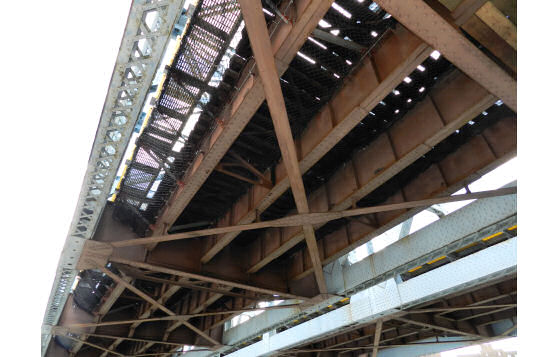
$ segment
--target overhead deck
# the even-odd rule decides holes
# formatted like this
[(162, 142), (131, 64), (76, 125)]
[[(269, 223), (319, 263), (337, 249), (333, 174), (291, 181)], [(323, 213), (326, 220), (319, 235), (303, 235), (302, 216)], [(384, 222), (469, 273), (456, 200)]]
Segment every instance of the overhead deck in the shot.
[[(480, 199), (355, 264), (347, 265), (345, 255), (435, 204), (463, 198), (449, 196), (516, 155), (516, 113), (515, 20), (510, 1), (363, 0), (311, 1), (245, 1), (199, 0), (192, 11), (174, 59), (165, 67), (163, 80), (117, 188), (115, 202), (103, 202), (96, 222), (87, 231), (65, 280), (65, 295), (78, 272), (80, 279), (67, 300), (60, 300), (58, 313), (45, 320), (43, 343), (47, 356), (161, 356), (189, 348), (191, 355), (223, 354), (253, 356), (277, 353), (293, 355), (383, 354), (390, 349), (444, 335), (451, 337), (442, 343), (463, 344), (503, 336), (505, 323), (515, 327), (515, 262), (510, 253), (498, 268), (488, 264), (499, 250), (514, 252), (516, 239), (515, 192), (510, 189), (479, 194)], [(373, 307), (355, 322), (341, 315), (370, 303), (361, 296), (375, 293), (379, 284), (409, 292), (417, 281), (424, 282), (422, 296), (399, 296), (401, 306)], [(176, 7), (159, 29), (165, 43), (184, 2), (162, 2), (160, 6)], [(147, 87), (129, 116), (130, 132), (121, 136), (126, 145), (147, 92)], [(269, 310), (231, 329), (233, 317), (258, 309)], [(149, 87), (164, 46), (148, 57), (153, 63)], [(131, 32), (135, 10), (155, 5), (134, 3), (127, 25)], [(441, 280), (455, 269), (461, 272), (461, 283)], [(311, 329), (335, 315), (339, 320), (313, 333)], [(99, 197), (108, 198), (116, 170), (111, 176)], [(442, 240), (426, 240), (442, 226)], [(284, 300), (281, 304), (261, 307), (260, 301)], [(485, 220), (463, 219), (465, 213)], [(491, 307), (469, 308), (483, 302)]]

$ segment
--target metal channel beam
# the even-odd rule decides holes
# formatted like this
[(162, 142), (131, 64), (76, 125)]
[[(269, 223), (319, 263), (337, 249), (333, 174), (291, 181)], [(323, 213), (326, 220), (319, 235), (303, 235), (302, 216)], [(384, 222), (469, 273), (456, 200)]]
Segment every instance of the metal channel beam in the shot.
[(233, 357), (269, 355), (318, 340), (337, 331), (363, 325), (392, 316), (403, 309), (456, 293), (515, 274), (517, 267), (517, 237), (498, 244), (399, 284), (392, 278), (380, 284), (366, 289), (352, 296), (350, 304), (279, 333), (271, 335), (265, 333), (262, 340), (230, 354)]
[[(169, 0), (153, 4), (146, 1), (134, 1), (131, 7), (124, 34), (116, 61), (87, 168), (74, 215), (59, 262), (57, 271), (44, 317), (41, 341), (42, 355), (44, 356), (51, 338), (49, 327), (57, 323), (66, 301), (72, 284), (76, 276), (75, 264), (78, 260), (85, 240), (91, 239), (104, 207), (134, 126), (142, 107), (147, 93), (166, 47), (170, 35), (180, 15), (184, 0)], [(134, 91), (129, 90), (128, 86), (134, 86)], [(147, 22), (154, 19), (152, 23)]]
[[(312, 193), (309, 198), (313, 211), (340, 211), (348, 208), (424, 155), (440, 142), (470, 120), (474, 118), (494, 102), (495, 98), (467, 76), (456, 70), (435, 86), (424, 100), (409, 112), (399, 121), (365, 148), (357, 153), (323, 185)], [(265, 254), (257, 254), (254, 250), (251, 256), (260, 257), (257, 261), (253, 261), (248, 272), (256, 272), (289, 250), (304, 238), (301, 230), (284, 229), (263, 232), (250, 247), (260, 247), (263, 240), (276, 248)], [(276, 241), (281, 242), (277, 246), (271, 242)]]
[[(425, 173), (424, 179), (419, 182), (432, 183), (432, 187), (415, 187), (407, 193), (417, 191), (422, 193), (425, 198), (431, 192), (437, 192), (441, 190), (452, 192), (458, 189), (465, 183), (474, 180), (506, 160), (515, 155), (515, 118), (506, 118), (485, 131), (479, 136), (460, 148), (443, 161), (439, 163), (443, 168), (448, 169), (446, 179), (451, 186), (447, 188), (444, 181), (440, 182), (436, 176)], [(300, 315), (300, 309), (292, 308), (280, 312), (274, 311), (260, 315), (241, 325), (241, 329), (230, 329), (225, 334), (233, 341), (247, 337), (240, 332), (249, 329), (250, 333), (256, 334), (261, 321), (272, 321), (274, 325)], [(393, 221), (376, 230), (372, 229), (361, 236), (353, 236), (351, 241), (346, 239), (347, 246), (339, 252), (333, 250), (325, 249), (328, 263), (364, 242), (357, 239), (364, 239), (366, 235), (375, 236), (399, 222)], [(361, 233), (361, 224), (359, 224), (358, 230), (354, 231)], [(462, 182), (461, 178), (470, 177)], [(408, 197), (414, 197), (410, 193)]]
[[(422, 193), (425, 198), (431, 192), (438, 192), (438, 190), (455, 191), (465, 183), (476, 179), (509, 158), (515, 156), (515, 119), (509, 118), (501, 121), (485, 131), (479, 136), (460, 148), (443, 161), (439, 163), (444, 169), (448, 169), (446, 179), (451, 186), (447, 187), (444, 181), (440, 182), (436, 176), (425, 173), (421, 182), (434, 184), (430, 187), (415, 187), (407, 192), (417, 191)], [(226, 332), (226, 336), (235, 341), (242, 338), (240, 331), (248, 328), (253, 334), (257, 334), (257, 320), (269, 318), (275, 325), (283, 321), (294, 318), (300, 314), (298, 308), (287, 309), (287, 313), (274, 311), (260, 315), (241, 325), (241, 330), (231, 329)], [(372, 237), (397, 224), (397, 220), (383, 225), (379, 230), (370, 229), (368, 233), (361, 232), (361, 223), (354, 232), (360, 232), (361, 236), (354, 235), (352, 240), (345, 240), (348, 244), (340, 251), (325, 249), (328, 263), (364, 242), (365, 236)], [(462, 182), (461, 178), (470, 177)], [(235, 338), (231, 336), (240, 332)], [(410, 193), (408, 197), (414, 197)], [(402, 220), (408, 218), (403, 216)]]
[[(403, 27), (399, 27), (387, 37), (373, 55), (372, 60), (368, 58), (362, 60), (362, 65), (344, 85), (342, 89), (330, 100), (316, 117), (308, 125), (306, 130), (297, 141), (300, 171), (305, 173), (352, 129), (389, 93), (429, 55), (432, 49)], [(291, 187), (284, 166), (284, 162), (280, 162), (276, 168), (276, 185), (270, 189), (259, 187), (252, 187), (216, 225), (220, 226), (251, 223), (265, 210)], [(230, 233), (217, 236), (212, 244), (208, 246), (202, 258), (202, 263), (207, 263), (236, 237), (239, 233)], [(270, 177), (270, 170), (267, 170), (266, 175)], [(231, 214), (235, 211), (241, 214)]]
[[(366, 215), (373, 213), (384, 212), (420, 207), (426, 207), (439, 204), (497, 196), (501, 196), (515, 193), (517, 189), (507, 188), (491, 190), (442, 197), (438, 197), (422, 200), (358, 208), (343, 211), (317, 212), (291, 215), (283, 218), (243, 225), (217, 228), (210, 228), (205, 230), (193, 231), (157, 237), (130, 239), (111, 244), (114, 247), (125, 247), (172, 241), (207, 236), (216, 233), (223, 233), (231, 231), (243, 231), (274, 227), (292, 227), (301, 226), (305, 224), (316, 225), (343, 218), (348, 218)], [(134, 276), (157, 282), (169, 282), (163, 279), (147, 277), (140, 274)], [(183, 283), (180, 285), (194, 289), (196, 287)]]
[[(404, 272), (413, 267), (483, 238), (502, 229), (507, 228), (514, 224), (516, 220), (516, 195), (478, 200), (380, 251), (353, 265), (343, 268), (337, 263), (338, 268), (327, 274), (327, 284), (334, 294), (350, 296), (370, 285), (376, 285), (391, 278), (396, 274)], [(265, 312), (241, 325), (224, 332), (223, 343), (229, 345), (234, 345), (250, 336), (258, 334), (271, 326), (287, 320), (296, 318), (301, 312), (300, 308), (293, 307), (288, 309)]]
[(478, 200), (398, 241), (384, 249), (350, 266), (338, 267), (331, 274), (327, 274), (327, 282), (334, 294), (343, 294), (353, 289), (359, 289), (363, 286), (372, 286), (434, 259), (448, 254), (458, 249), (504, 230), (517, 224), (517, 198), (515, 194), (506, 196), (487, 198)]
[[(98, 315), (94, 319), (95, 322), (100, 322), (105, 315), (106, 315), (125, 289), (125, 286), (122, 284), (117, 284), (111, 291), (109, 295), (98, 311)], [(76, 343), (72, 349), (71, 352), (75, 354), (80, 350), (83, 345), (85, 340), (88, 338), (88, 334), (85, 334), (85, 336), (81, 336), (80, 341), (76, 342)], [(92, 332), (96, 331), (92, 328)]]
[[(408, 200), (421, 199), (448, 195), (458, 190), (498, 165), (515, 156), (516, 152), (516, 118), (509, 117), (501, 120), (486, 130), (480, 135), (475, 136), (468, 142), (439, 162), (431, 166), (398, 191), (393, 193), (384, 203), (400, 203)], [(416, 208), (408, 211), (402, 210), (375, 214), (368, 216), (370, 224), (366, 225), (356, 221), (351, 222), (319, 240), (319, 247), (324, 253), (323, 263), (327, 264), (386, 231), (421, 211), (423, 208)], [(300, 279), (310, 274), (310, 267), (303, 263), (303, 256), (307, 254), (301, 250), (294, 254), (294, 258), (289, 265), (289, 273), (290, 281)], [(339, 187), (353, 187), (353, 176), (346, 175), (343, 176), (348, 179), (347, 183), (342, 180), (338, 180), (334, 183)], [(361, 155), (360, 160), (365, 164), (365, 160), (375, 149)], [(369, 156), (376, 161), (378, 156)]]
[(513, 110), (517, 112), (517, 82), (491, 60), (468, 40), (456, 29), (445, 20), (422, 0), (377, 0), (378, 4), (414, 33), (439, 51), (455, 65), (485, 88), (490, 92), (501, 99)]
[[(285, 167), (298, 212), (302, 214), (309, 213), (309, 208), (307, 198), (299, 166), (296, 150), (277, 71), (272, 54), (271, 46), (261, 5), (258, 1), (252, 3), (245, 0), (239, 0), (251, 45), (257, 65), (259, 75), (262, 81), (267, 103), (271, 116)], [(320, 293), (325, 294), (327, 290), (313, 227), (309, 225), (303, 225), (304, 236), (310, 255), (315, 276)]]
[[(176, 293), (180, 290), (180, 286), (172, 286), (167, 289), (157, 301), (160, 304), (164, 305), (166, 301), (172, 297)], [(151, 317), (152, 315), (157, 309), (155, 305), (150, 305), (146, 302), (144, 302), (145, 306), (145, 311), (140, 314), (139, 319), (145, 319)], [(117, 339), (108, 347), (109, 350), (113, 350), (123, 342), (125, 342), (123, 338)], [(134, 334), (136, 329), (141, 323), (134, 323), (130, 325), (128, 337), (132, 337)], [(117, 284), (120, 289), (118, 296), (122, 293), (125, 288), (126, 288), (124, 284)], [(102, 357), (107, 356), (107, 351), (100, 356)], [(128, 276), (123, 279), (130, 279)], [(105, 304), (103, 304), (102, 308), (105, 308)]]
[[(242, 87), (235, 97), (223, 112), (222, 121), (206, 140), (206, 152), (198, 156), (183, 178), (184, 185), (174, 192), (159, 216), (154, 228), (153, 235), (165, 234), (167, 229), (173, 224), (234, 142), (264, 100), (264, 94), (261, 77), (247, 72)], [(333, 1), (329, 0), (314, 0), (310, 1), (298, 1), (288, 16), (297, 18), (295, 24), (280, 22), (272, 32), (271, 44), (279, 76), (286, 72), (287, 66), (330, 7)]]

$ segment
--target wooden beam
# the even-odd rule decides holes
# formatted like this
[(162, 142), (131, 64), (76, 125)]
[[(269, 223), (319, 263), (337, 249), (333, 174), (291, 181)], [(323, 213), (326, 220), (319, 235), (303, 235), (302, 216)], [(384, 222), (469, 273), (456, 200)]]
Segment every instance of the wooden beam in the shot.
[[(341, 211), (325, 212), (321, 212), (293, 215), (278, 219), (241, 225), (206, 229), (156, 237), (142, 238), (126, 240), (110, 243), (114, 248), (142, 245), (208, 236), (230, 232), (238, 232), (263, 228), (280, 227), (288, 227), (301, 226), (305, 224), (316, 225), (339, 219), (357, 216), (367, 215), (372, 213), (392, 211), (433, 205), (437, 204), (454, 202), (515, 194), (518, 190), (514, 187), (457, 195), (438, 197), (428, 199), (360, 208)], [(114, 262), (121, 261), (116, 258), (109, 259)], [(229, 285), (225, 281), (221, 284)], [(193, 278), (203, 280), (202, 278)]]
[(280, 297), (292, 299), (307, 300), (308, 298), (279, 291), (257, 287), (235, 282), (225, 280), (182, 271), (158, 266), (146, 263), (134, 261), (117, 257), (111, 257), (110, 261), (114, 263), (119, 263), (142, 269), (144, 269), (156, 272), (179, 276), (192, 279), (201, 280), (213, 283), (251, 291), (258, 293), (272, 295), (276, 295)]
[(372, 357), (376, 357), (377, 356), (380, 339), (382, 331), (382, 321), (383, 320), (379, 319), (376, 324), (374, 339), (374, 344), (372, 353)]
[[(258, 74), (262, 80), (264, 91), (282, 156), (290, 182), (291, 188), (298, 212), (302, 214), (310, 212), (300, 170), (294, 142), (276, 67), (272, 53), (271, 44), (260, 1), (239, 0), (243, 17), (258, 70)], [(327, 290), (313, 227), (309, 225), (302, 225), (320, 293), (327, 293)]]
[(517, 27), (508, 19), (504, 15), (498, 8), (489, 1), (484, 4), (476, 13), (477, 18), (478, 17), (514, 49), (517, 50)]
[(505, 104), (515, 112), (517, 112), (517, 88), (516, 81), (478, 49), (448, 22), (421, 0), (376, 0), (378, 4), (401, 23), (436, 49), (456, 66), (490, 92), (504, 101)]
[[(146, 301), (152, 305), (155, 306), (162, 311), (171, 316), (177, 315), (172, 311), (152, 298), (148, 295), (109, 270), (105, 267), (101, 267), (100, 270), (116, 282), (123, 284), (126, 288), (130, 290), (134, 293), (141, 297)], [(220, 342), (218, 342), (190, 323), (186, 321), (179, 321), (184, 325), (208, 341), (216, 345), (220, 345)]]

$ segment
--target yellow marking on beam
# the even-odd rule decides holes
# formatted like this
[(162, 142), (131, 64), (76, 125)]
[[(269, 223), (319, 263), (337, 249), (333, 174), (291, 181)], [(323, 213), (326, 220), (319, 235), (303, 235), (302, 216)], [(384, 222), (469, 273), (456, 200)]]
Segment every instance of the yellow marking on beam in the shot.
[(426, 263), (428, 264), (429, 264), (429, 265), (439, 261), (446, 258), (446, 256), (441, 256), (441, 257), (434, 259)]
[(459, 249), (454, 252), (460, 252), (471, 247), (476, 245), (478, 243), (472, 243)]
[(517, 227), (517, 225), (515, 225), (507, 229), (508, 231), (515, 230)]
[(419, 266), (414, 268), (409, 270), (408, 272), (412, 273), (413, 272), (417, 270), (422, 268), (422, 266)]
[(486, 241), (496, 237), (502, 235), (502, 232), (498, 232), (482, 239), (482, 241)]
[(347, 297), (342, 299), (341, 298), (340, 302), (344, 302), (350, 299), (348, 298), (350, 297)]

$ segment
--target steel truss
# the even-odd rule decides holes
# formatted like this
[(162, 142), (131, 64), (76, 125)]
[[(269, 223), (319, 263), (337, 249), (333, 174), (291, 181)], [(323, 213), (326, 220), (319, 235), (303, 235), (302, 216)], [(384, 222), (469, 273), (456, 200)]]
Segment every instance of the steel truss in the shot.
[(74, 215), (59, 262), (54, 282), (43, 321), (41, 345), (41, 356), (45, 354), (51, 337), (50, 326), (57, 324), (77, 273), (75, 266), (80, 256), (84, 242), (92, 237), (107, 200), (119, 166), (127, 147), (129, 139), (142, 108), (147, 91), (151, 85), (173, 28), (180, 16), (184, 0), (168, 0), (164, 1), (142, 0), (133, 2), (130, 11), (97, 131)]

